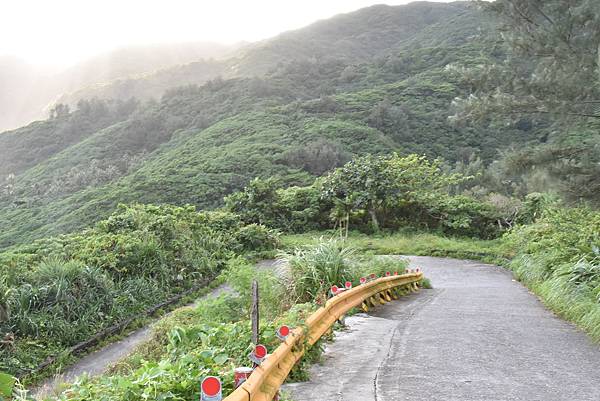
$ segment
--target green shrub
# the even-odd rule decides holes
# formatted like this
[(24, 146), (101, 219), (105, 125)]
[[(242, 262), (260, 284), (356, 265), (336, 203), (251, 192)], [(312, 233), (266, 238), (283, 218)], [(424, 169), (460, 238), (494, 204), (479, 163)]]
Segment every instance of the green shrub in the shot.
[(279, 242), (277, 232), (262, 225), (254, 224), (250, 224), (240, 228), (240, 229), (235, 232), (235, 239), (241, 246), (243, 251), (267, 250), (271, 250), (276, 248)]
[(453, 186), (470, 178), (465, 176), (444, 173), (440, 160), (429, 161), (423, 156), (414, 155), (402, 156), (393, 154), (381, 156), (370, 155), (354, 159), (322, 178), (317, 178), (311, 186), (281, 188), (275, 179), (254, 179), (242, 190), (225, 198), (227, 211), (238, 214), (245, 223), (261, 224), (287, 232), (303, 232), (345, 225), (366, 232), (373, 232), (383, 229), (396, 230), (403, 227), (438, 229), (446, 234), (491, 238), (496, 237), (503, 231), (505, 224), (501, 210), (490, 203), (485, 202), (463, 195), (450, 195), (449, 190)]
[[(545, 303), (562, 316), (577, 323), (592, 335), (596, 340), (600, 340), (600, 212), (584, 207), (566, 208), (555, 205), (545, 205), (531, 224), (517, 227), (506, 236), (507, 243), (516, 250), (516, 256), (510, 264), (516, 275), (543, 298)], [(536, 196), (536, 204), (540, 203)]]

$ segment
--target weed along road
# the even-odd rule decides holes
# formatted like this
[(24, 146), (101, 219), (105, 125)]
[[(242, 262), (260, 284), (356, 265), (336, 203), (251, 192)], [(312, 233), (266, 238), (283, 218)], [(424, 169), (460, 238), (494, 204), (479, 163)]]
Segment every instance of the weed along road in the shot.
[(371, 310), (368, 315), (361, 314), (347, 318), (348, 330), (337, 334), (336, 342), (327, 345), (323, 363), (311, 368), (311, 382), (290, 384), (283, 387), (298, 401), (350, 401), (437, 400), (441, 401), (466, 400), (490, 401), (509, 400), (546, 401), (555, 400), (600, 401), (600, 347), (592, 343), (586, 335), (571, 324), (562, 320), (546, 309), (533, 294), (513, 279), (512, 274), (503, 268), (469, 261), (424, 257), (411, 257), (411, 267), (421, 267), (432, 282), (434, 289), (424, 290)]

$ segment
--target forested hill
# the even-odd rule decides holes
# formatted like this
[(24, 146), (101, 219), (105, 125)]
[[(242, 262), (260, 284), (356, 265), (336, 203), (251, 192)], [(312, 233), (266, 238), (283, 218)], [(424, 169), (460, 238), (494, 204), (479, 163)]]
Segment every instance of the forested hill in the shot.
[[(451, 73), (448, 64), (473, 65), (502, 55), (493, 25), (485, 15), (463, 3), (442, 4), (420, 2), (401, 7), (376, 6), (314, 24), (302, 30), (284, 34), (263, 43), (254, 45), (224, 63), (247, 72), (249, 76), (214, 78), (203, 85), (169, 89), (159, 101), (89, 99), (78, 103), (78, 108), (56, 107), (51, 119), (0, 135), (0, 173), (4, 178), (0, 200), (0, 246), (7, 246), (43, 236), (76, 230), (108, 215), (119, 202), (191, 203), (203, 208), (219, 206), (224, 195), (243, 187), (251, 178), (275, 176), (285, 185), (302, 184), (359, 154), (397, 151), (401, 153), (415, 152), (444, 158), (451, 163), (479, 156), (488, 163), (509, 146), (546, 138), (539, 122), (521, 121), (511, 126), (490, 121), (477, 128), (449, 121), (452, 100), (470, 93), (469, 85)], [(179, 84), (177, 71), (190, 71), (188, 65), (169, 72), (169, 85)], [(153, 85), (152, 76), (144, 84)]]
[(305, 28), (281, 34), (271, 39), (243, 47), (228, 59), (217, 61), (200, 61), (169, 68), (142, 77), (130, 79), (118, 79), (107, 85), (87, 87), (64, 96), (59, 100), (65, 104), (75, 105), (79, 99), (96, 97), (126, 100), (132, 96), (142, 99), (161, 96), (170, 87), (192, 84), (201, 84), (216, 77), (231, 78), (263, 76), (296, 61), (322, 62), (335, 60), (348, 64), (370, 61), (374, 58), (386, 55), (406, 42), (412, 39), (422, 31), (440, 22), (447, 21), (465, 12), (466, 2), (443, 3), (415, 2), (404, 6), (377, 5), (317, 22)]
[[(195, 61), (222, 57), (238, 48), (239, 46), (228, 46), (207, 42), (194, 42), (163, 45), (131, 46), (104, 53), (62, 70), (57, 67), (35, 67), (17, 59), (9, 57), (0, 57), (0, 118), (0, 131), (15, 128), (37, 119), (44, 118), (48, 115), (48, 110), (55, 102), (61, 102), (61, 95), (89, 88), (99, 91), (104, 87), (111, 86), (111, 82), (151, 74), (162, 69)], [(123, 97), (126, 101), (132, 96), (123, 92)], [(76, 106), (77, 101), (71, 105)]]

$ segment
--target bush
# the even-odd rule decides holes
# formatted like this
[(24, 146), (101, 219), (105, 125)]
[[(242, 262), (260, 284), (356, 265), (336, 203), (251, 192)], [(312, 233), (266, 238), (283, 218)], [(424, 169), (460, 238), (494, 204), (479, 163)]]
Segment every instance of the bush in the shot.
[(272, 250), (276, 248), (279, 242), (277, 232), (262, 225), (254, 224), (250, 224), (240, 228), (240, 229), (235, 232), (235, 240), (240, 244), (243, 251)]
[(324, 302), (331, 286), (335, 284), (339, 284), (352, 279), (353, 274), (349, 260), (354, 254), (354, 250), (345, 246), (340, 242), (331, 240), (314, 245), (298, 248), (291, 253), (283, 253), (278, 256), (289, 266), (289, 279), (286, 284), (291, 298), (297, 302), (305, 302), (313, 300)]
[(354, 159), (322, 178), (318, 178), (311, 186), (281, 189), (274, 179), (265, 180), (257, 179), (252, 181), (240, 192), (232, 194), (225, 199), (228, 211), (239, 215), (246, 224), (261, 224), (292, 233), (330, 228), (332, 217), (336, 226), (350, 226), (364, 232), (373, 232), (382, 229), (397, 229), (408, 226), (416, 228), (438, 229), (448, 234), (489, 238), (497, 237), (512, 222), (513, 216), (505, 216), (506, 212), (488, 202), (483, 202), (468, 196), (453, 196), (449, 194), (449, 188), (470, 178), (456, 174), (445, 174), (439, 160), (429, 161), (424, 156), (412, 155), (402, 157), (396, 154), (380, 156), (370, 155)]

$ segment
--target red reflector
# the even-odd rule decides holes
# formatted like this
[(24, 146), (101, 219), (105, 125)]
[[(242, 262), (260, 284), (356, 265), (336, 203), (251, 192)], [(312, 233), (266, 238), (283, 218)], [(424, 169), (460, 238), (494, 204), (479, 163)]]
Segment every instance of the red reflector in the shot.
[(278, 331), (280, 336), (285, 337), (286, 337), (289, 335), (290, 331), (289, 327), (285, 325), (284, 325), (280, 327)]
[(264, 345), (260, 345), (260, 344), (256, 346), (255, 349), (254, 353), (257, 358), (265, 358), (267, 354), (267, 349)]
[(363, 284), (366, 282), (366, 278), (365, 277), (361, 277), (360, 279), (360, 283)]
[(348, 280), (345, 284), (345, 288), (348, 289), (352, 288), (352, 283), (349, 281)]
[(221, 383), (218, 377), (210, 376), (205, 378), (202, 382), (201, 387), (203, 394), (210, 396), (214, 396), (218, 395), (221, 391)]

